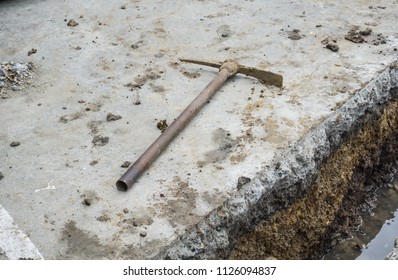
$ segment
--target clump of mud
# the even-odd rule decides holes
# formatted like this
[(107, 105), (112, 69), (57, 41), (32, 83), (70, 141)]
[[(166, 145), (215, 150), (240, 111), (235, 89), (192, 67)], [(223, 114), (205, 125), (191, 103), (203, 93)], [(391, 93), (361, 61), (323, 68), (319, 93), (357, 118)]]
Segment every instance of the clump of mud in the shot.
[(160, 120), (157, 124), (157, 128), (163, 133), (167, 128), (168, 127), (167, 120), (163, 119), (165, 120)]

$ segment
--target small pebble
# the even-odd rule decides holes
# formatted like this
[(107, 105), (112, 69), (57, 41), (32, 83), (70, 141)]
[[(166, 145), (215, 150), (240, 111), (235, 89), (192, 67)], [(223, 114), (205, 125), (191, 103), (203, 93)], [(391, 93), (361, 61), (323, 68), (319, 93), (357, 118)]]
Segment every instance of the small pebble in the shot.
[(28, 56), (32, 56), (31, 55), (36, 53), (37, 51), (37, 49), (33, 48), (28, 52)]
[(120, 166), (123, 168), (128, 168), (130, 166), (131, 162), (130, 161), (126, 161)]
[(328, 43), (326, 46), (326, 48), (334, 52), (337, 52), (339, 50), (339, 46), (336, 44), (332, 43)]
[(12, 147), (16, 147), (20, 145), (20, 142), (16, 141), (14, 141), (10, 143), (11, 148)]
[(111, 113), (108, 113), (107, 117), (106, 118), (107, 122), (110, 122), (118, 120), (122, 118), (120, 115), (115, 115)]
[(67, 26), (74, 27), (80, 24), (73, 19), (72, 19), (68, 21)]
[(91, 202), (92, 204), (91, 199), (87, 198), (85, 198), (83, 202), (83, 204), (87, 206), (91, 206)]

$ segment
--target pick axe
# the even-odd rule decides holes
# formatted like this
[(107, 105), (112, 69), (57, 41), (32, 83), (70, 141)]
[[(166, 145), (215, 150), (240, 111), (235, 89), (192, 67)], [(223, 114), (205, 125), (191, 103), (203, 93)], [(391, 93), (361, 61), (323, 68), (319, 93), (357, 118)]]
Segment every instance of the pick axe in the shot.
[(127, 191), (137, 179), (146, 169), (160, 154), (169, 144), (174, 138), (188, 123), (199, 111), (221, 86), (225, 83), (227, 79), (239, 73), (256, 78), (262, 81), (281, 88), (283, 84), (283, 78), (281, 75), (251, 67), (242, 66), (233, 60), (227, 60), (222, 63), (217, 63), (188, 59), (179, 59), (183, 62), (193, 63), (201, 65), (219, 68), (219, 72), (215, 77), (193, 101), (188, 106), (165, 130), (149, 147), (124, 174), (116, 183), (117, 189), (121, 191)]

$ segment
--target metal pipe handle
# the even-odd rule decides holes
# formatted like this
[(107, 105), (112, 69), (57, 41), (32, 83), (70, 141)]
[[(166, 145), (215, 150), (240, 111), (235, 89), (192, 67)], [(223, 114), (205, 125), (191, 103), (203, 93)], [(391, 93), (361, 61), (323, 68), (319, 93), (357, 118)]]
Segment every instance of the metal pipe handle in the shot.
[(214, 94), (225, 82), (231, 75), (231, 69), (228, 67), (222, 67), (217, 75), (206, 87), (188, 106), (155, 141), (138, 159), (124, 174), (116, 183), (117, 189), (121, 191), (127, 191), (145, 170), (160, 154), (169, 144), (174, 138), (189, 122), (199, 111)]

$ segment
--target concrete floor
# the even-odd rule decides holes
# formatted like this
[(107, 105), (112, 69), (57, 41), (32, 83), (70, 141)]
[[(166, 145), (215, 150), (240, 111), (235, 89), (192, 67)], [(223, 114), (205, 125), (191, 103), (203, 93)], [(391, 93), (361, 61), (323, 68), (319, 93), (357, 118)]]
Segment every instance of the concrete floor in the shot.
[[(0, 171), (4, 177), (0, 182), (0, 203), (41, 254), (18, 256), (28, 258), (63, 259), (154, 258), (183, 234), (227, 200), (238, 195), (237, 184), (239, 177), (255, 178), (287, 149), (292, 147), (309, 132), (334, 112), (397, 59), (398, 35), (398, 1), (378, 1), (378, 6), (370, 7), (367, 1), (244, 1), (143, 1), (59, 1), (17, 0), (0, 2), (0, 61), (33, 62), (34, 68), (31, 84), (21, 91), (8, 91), (8, 98), (0, 100)], [(280, 89), (243, 76), (236, 76), (230, 80), (128, 192), (117, 192), (115, 182), (126, 171), (120, 166), (126, 161), (134, 161), (160, 133), (156, 125), (159, 120), (166, 119), (169, 124), (214, 76), (217, 70), (178, 62), (178, 57), (221, 61), (233, 57), (242, 64), (269, 70), (284, 75), (284, 87)], [(364, 43), (355, 43), (343, 38), (356, 26), (361, 30), (372, 28)], [(327, 38), (338, 45), (340, 49), (335, 53), (320, 42)], [(107, 122), (108, 113), (122, 116), (119, 120)], [(5, 256), (12, 259), (11, 247), (2, 249)], [(99, 137), (109, 137), (109, 141), (92, 143)], [(79, 25), (73, 27), (66, 24), (73, 18)], [(19, 147), (9, 147), (12, 141), (20, 141)], [(38, 52), (27, 56), (32, 47)], [(140, 87), (125, 86), (131, 83)]]

